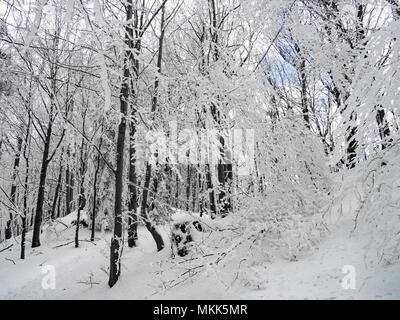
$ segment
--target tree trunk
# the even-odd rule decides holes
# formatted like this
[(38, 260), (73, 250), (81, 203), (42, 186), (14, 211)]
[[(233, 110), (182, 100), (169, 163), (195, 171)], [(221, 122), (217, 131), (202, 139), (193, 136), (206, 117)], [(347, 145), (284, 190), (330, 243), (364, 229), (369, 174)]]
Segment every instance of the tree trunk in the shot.
[[(196, 170), (193, 170), (194, 171), (193, 175), (192, 188), (192, 211), (195, 212), (196, 212), (196, 198), (198, 198), (197, 177)], [(194, 169), (196, 168), (194, 164), (193, 167)]]
[(381, 149), (383, 150), (387, 148), (387, 147), (392, 141), (391, 139), (387, 139), (390, 137), (390, 130), (388, 122), (386, 119), (385, 112), (381, 105), (377, 111), (376, 115), (376, 119), (379, 131), (379, 133), (381, 141)]
[(127, 126), (126, 121), (128, 108), (129, 92), (129, 86), (130, 76), (129, 63), (131, 51), (131, 42), (130, 38), (132, 33), (132, 29), (130, 25), (132, 22), (132, 0), (127, 0), (126, 11), (125, 44), (127, 47), (124, 54), (124, 68), (120, 96), (120, 105), (121, 119), (118, 127), (117, 140), (115, 182), (115, 193), (114, 216), (114, 234), (111, 240), (110, 255), (110, 261), (109, 286), (113, 287), (118, 280), (121, 270), (121, 268), (122, 236), (122, 202), (124, 167), (124, 159), (125, 139)]
[(25, 160), (25, 178), (24, 183), (23, 206), (23, 214), (21, 217), (22, 226), (21, 245), (21, 249), (20, 258), (25, 260), (25, 247), (27, 227), (28, 204), (27, 204), (29, 181), (29, 163), (30, 143), (31, 135), (30, 137), (31, 114), (28, 110), (28, 122), (25, 140), (25, 143), (23, 155)]
[[(130, 196), (128, 207), (129, 212), (128, 223), (128, 246), (131, 248), (136, 246), (136, 242), (138, 238), (137, 231), (137, 187), (136, 164), (136, 149), (135, 144), (136, 124), (131, 122), (130, 125), (130, 136), (131, 138), (129, 152), (130, 157), (129, 172), (129, 182), (128, 189)], [(131, 113), (134, 113), (133, 109)]]
[(23, 214), (21, 217), (22, 226), (21, 245), (21, 252), (20, 257), (21, 259), (25, 259), (25, 248), (27, 225), (27, 215), (28, 211), (27, 202), (28, 192), (29, 172), (29, 164), (27, 159), (26, 162), (26, 169), (24, 185), (23, 206)]
[[(358, 143), (356, 137), (355, 138), (357, 131), (357, 126), (355, 125), (350, 125), (347, 130), (347, 134), (346, 139), (347, 146), (346, 150), (347, 156), (347, 160), (346, 164), (347, 168), (351, 169), (355, 167), (356, 163), (357, 151)], [(352, 112), (350, 119), (351, 122), (356, 121), (356, 113)]]
[[(91, 241), (94, 241), (95, 237), (95, 224), (97, 204), (97, 185), (98, 175), (100, 167), (100, 161), (101, 159), (99, 154), (97, 157), (97, 162), (95, 171), (94, 175), (93, 188), (93, 200), (92, 217), (91, 236)], [(102, 140), (100, 137), (99, 150), (100, 150), (102, 144)]]
[(310, 130), (310, 123), (308, 106), (307, 91), (307, 82), (305, 66), (305, 60), (303, 57), (300, 66), (301, 89), (301, 97), (302, 111), (303, 117), (306, 125)]
[(187, 160), (188, 161), (187, 168), (187, 174), (186, 191), (186, 211), (189, 211), (190, 209), (190, 198), (191, 174), (191, 168), (189, 156), (189, 152), (188, 151)]
[[(19, 137), (18, 138), (17, 151), (15, 155), (13, 167), (12, 182), (10, 197), (11, 204), (14, 205), (16, 204), (16, 193), (17, 187), (16, 182), (17, 172), (19, 165), (23, 139)], [(12, 237), (12, 233), (13, 217), (12, 211), (10, 211), (9, 214), (9, 220), (7, 221), (5, 233), (5, 239), (9, 239)]]
[(145, 180), (143, 190), (141, 208), (141, 216), (144, 221), (145, 225), (147, 229), (151, 234), (156, 243), (157, 248), (158, 252), (164, 248), (164, 242), (161, 236), (149, 218), (147, 214), (148, 206), (147, 208), (148, 192), (150, 184), (151, 174), (151, 164), (147, 162), (146, 169)]
[(63, 169), (62, 164), (62, 160), (63, 152), (61, 152), (60, 163), (60, 168), (57, 183), (54, 196), (51, 213), (51, 218), (53, 221), (56, 217), (56, 210), (57, 202), (59, 198), (60, 189), (62, 180), (62, 173)]
[(210, 210), (211, 217), (213, 220), (216, 216), (216, 205), (215, 196), (213, 188), (211, 172), (210, 167), (211, 166), (207, 163), (205, 166), (206, 173), (206, 177), (207, 189), (209, 194)]
[[(141, 215), (144, 221), (146, 227), (151, 234), (156, 243), (157, 248), (158, 252), (164, 248), (164, 242), (160, 233), (156, 229), (149, 217), (147, 213), (148, 209), (148, 194), (152, 172), (152, 168), (151, 164), (147, 161), (146, 168), (145, 179), (142, 197), (141, 210)], [(158, 73), (161, 73), (161, 68), (163, 49), (163, 45), (164, 35), (165, 31), (164, 28), (165, 6), (163, 6), (161, 16), (161, 32), (159, 40), (159, 46), (157, 64)], [(158, 99), (158, 94), (159, 80), (157, 75), (155, 80), (154, 87), (154, 92), (152, 100), (151, 113), (153, 117), (157, 107)]]
[[(115, 193), (114, 216), (114, 234), (111, 241), (110, 256), (110, 268), (109, 281), (108, 283), (111, 288), (118, 280), (120, 273), (120, 261), (122, 234), (122, 202), (123, 180), (124, 151), (126, 128), (127, 105), (128, 89), (127, 80), (129, 76), (129, 72), (127, 66), (125, 66), (124, 75), (124, 79), (122, 84), (120, 100), (120, 109), (122, 116), (118, 127), (117, 146), (117, 155), (115, 177)], [(131, 20), (130, 14), (132, 11), (132, 6), (130, 1), (127, 12), (127, 21)]]
[(52, 122), (50, 121), (47, 128), (46, 137), (42, 159), (40, 175), (39, 187), (36, 208), (36, 212), (34, 221), (34, 225), (32, 241), (32, 248), (39, 247), (40, 245), (40, 240), (41, 226), (43, 215), (43, 208), (45, 192), (45, 185), (47, 173), (49, 162), (48, 158), (49, 154), (50, 143), (52, 131)]
[[(67, 163), (65, 182), (66, 198), (66, 210), (65, 215), (69, 215), (72, 211), (71, 205), (73, 198), (73, 197), (74, 176), (70, 169), (69, 163)], [(70, 158), (70, 150), (68, 146), (67, 153), (67, 162), (69, 162)]]
[[(70, 185), (69, 187), (70, 175), (69, 164), (67, 164), (65, 175), (65, 211), (64, 215), (66, 215), (70, 213), (70, 204), (71, 200), (70, 195)], [(68, 159), (67, 162), (69, 160), (69, 156), (68, 155)]]
[(80, 178), (79, 190), (78, 199), (78, 206), (76, 223), (75, 240), (75, 248), (79, 248), (79, 234), (80, 218), (80, 214), (83, 209), (84, 209), (85, 205), (84, 187), (85, 169), (85, 156), (84, 147), (85, 149), (84, 139), (82, 139), (80, 151), (80, 168), (79, 172)]

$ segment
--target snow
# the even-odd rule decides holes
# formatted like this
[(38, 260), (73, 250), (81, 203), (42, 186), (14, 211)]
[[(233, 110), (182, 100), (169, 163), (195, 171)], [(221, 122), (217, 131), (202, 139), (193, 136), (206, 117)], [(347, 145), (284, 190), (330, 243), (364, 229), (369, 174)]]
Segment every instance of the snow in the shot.
[[(321, 243), (316, 251), (297, 261), (278, 260), (257, 265), (253, 269), (253, 276), (259, 277), (257, 283), (264, 283), (261, 289), (253, 288), (238, 281), (228, 285), (224, 276), (210, 269), (199, 276), (167, 290), (161, 279), (167, 280), (159, 274), (164, 264), (172, 259), (168, 242), (164, 250), (157, 252), (154, 242), (145, 227), (139, 227), (139, 246), (131, 249), (125, 247), (123, 251), (121, 280), (111, 289), (107, 285), (107, 276), (110, 233), (98, 235), (94, 243), (89, 242), (90, 230), (84, 227), (80, 232), (80, 248), (74, 248), (74, 244), (62, 245), (72, 241), (74, 237), (74, 227), (64, 230), (58, 239), (49, 241), (44, 240), (41, 247), (33, 249), (27, 244), (27, 256), (25, 260), (19, 260), (18, 239), (13, 239), (1, 244), (0, 250), (14, 243), (11, 248), (0, 253), (0, 299), (400, 299), (400, 265), (370, 265), (364, 258), (364, 247), (368, 244), (369, 238), (368, 233), (358, 234), (348, 237), (354, 224), (350, 221), (330, 227), (331, 232)], [(355, 266), (356, 289), (342, 289), (342, 279), (347, 275), (341, 272), (346, 265)], [(42, 289), (42, 283), (46, 269), (50, 264), (56, 272), (56, 289)], [(168, 227), (158, 227), (167, 241)], [(235, 269), (232, 265), (230, 269), (233, 273)]]
[[(400, 18), (394, 4), (387, 1), (340, 1), (334, 6), (313, 4), (305, 9), (303, 1), (252, 1), (249, 7), (245, 1), (223, 1), (215, 8), (207, 8), (206, 2), (182, 1), (175, 8), (153, 1), (131, 6), (118, 2), (65, 0), (61, 1), (0, 1), (1, 21), (0, 69), (3, 76), (0, 82), (0, 298), (7, 299), (277, 299), (400, 299), (400, 110), (397, 103), (400, 93), (400, 43), (397, 39), (400, 28)], [(114, 237), (122, 244), (117, 253), (122, 263), (121, 278), (111, 290), (108, 286), (110, 243), (115, 198), (121, 200), (123, 228), (130, 223), (128, 200), (135, 200), (131, 191), (136, 188), (138, 204), (142, 202), (146, 162), (153, 167), (151, 197), (156, 208), (147, 217), (157, 222), (166, 247), (159, 253), (147, 230), (140, 224), (138, 247), (128, 249), (126, 233)], [(52, 204), (63, 211), (69, 197), (60, 196), (70, 189), (75, 195), (83, 192), (95, 215), (96, 240), (90, 241), (91, 212), (81, 211), (81, 225), (76, 226), (77, 212), (50, 222), (47, 218)], [(6, 236), (20, 234), (23, 219), (41, 228), (41, 247), (30, 249), (31, 231), (27, 235), (26, 260), (19, 259), (21, 236), (3, 241)], [(130, 132), (125, 151), (115, 147), (124, 101), (128, 104)], [(228, 218), (216, 219), (175, 209), (170, 206), (195, 209), (204, 205), (219, 214), (229, 209)], [(115, 188), (113, 172), (124, 171), (123, 188)], [(38, 174), (45, 178), (44, 198), (37, 198)], [(116, 158), (135, 170), (135, 176), (114, 162)], [(222, 154), (231, 166), (218, 166)], [(130, 41), (130, 29), (142, 25)], [(120, 83), (128, 85), (128, 96), (120, 99), (125, 88)], [(79, 248), (75, 248), (75, 231), (79, 231)], [(208, 23), (220, 25), (217, 31), (207, 28)], [(165, 37), (157, 37), (160, 26)], [(126, 79), (126, 68), (134, 69)], [(174, 248), (183, 256), (174, 256)]]
[(35, 7), (35, 15), (34, 20), (30, 29), (26, 36), (24, 49), (23, 50), (24, 53), (31, 44), (37, 34), (38, 31), (41, 23), (43, 11), (47, 3), (47, 1), (40, 1), (40, 0), (35, 3), (34, 9)]
[[(73, 225), (76, 223), (77, 217), (77, 211), (74, 211), (64, 217), (56, 219), (56, 221), (57, 221), (66, 225)], [(82, 210), (80, 212), (80, 222), (83, 222), (88, 223), (88, 218), (87, 211), (83, 210)]]
[[(354, 222), (350, 221), (333, 227), (330, 234), (321, 244), (317, 252), (302, 260), (290, 262), (284, 261), (278, 262), (266, 267), (263, 276), (267, 282), (266, 289), (246, 293), (244, 298), (253, 299), (263, 299), (273, 297), (277, 299), (400, 299), (400, 265), (389, 266), (375, 265), (369, 265), (364, 259), (365, 247), (369, 241), (369, 235), (366, 233), (352, 237), (348, 237)], [(344, 266), (355, 266), (356, 289), (343, 289), (342, 284), (343, 279), (346, 275), (343, 271)]]
[(181, 210), (175, 210), (175, 211), (171, 216), (171, 218), (172, 222), (177, 224), (185, 222), (192, 221), (190, 222), (198, 221), (202, 222), (206, 226), (211, 224), (214, 222), (215, 225), (215, 221), (211, 220), (211, 218), (207, 215), (200, 216), (200, 214), (192, 212), (188, 212)]

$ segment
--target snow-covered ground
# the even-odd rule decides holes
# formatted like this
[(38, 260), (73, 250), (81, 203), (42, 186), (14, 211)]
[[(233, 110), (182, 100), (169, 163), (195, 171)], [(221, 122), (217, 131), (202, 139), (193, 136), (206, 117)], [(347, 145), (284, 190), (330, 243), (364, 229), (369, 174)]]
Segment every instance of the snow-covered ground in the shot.
[[(89, 229), (82, 229), (80, 235), (80, 248), (74, 248), (74, 227), (63, 231), (56, 236), (43, 233), (44, 242), (40, 248), (32, 249), (28, 245), (26, 260), (19, 260), (19, 246), (15, 239), (0, 245), (0, 250), (12, 244), (11, 248), (0, 253), (0, 299), (7, 299), (400, 299), (400, 265), (384, 266), (371, 265), (365, 259), (365, 248), (369, 241), (368, 234), (357, 234), (349, 238), (352, 223), (342, 223), (331, 228), (331, 232), (321, 243), (316, 251), (297, 261), (279, 260), (259, 266), (254, 271), (263, 281), (262, 289), (256, 289), (244, 286), (238, 281), (227, 287), (213, 272), (206, 272), (192, 282), (188, 281), (171, 289), (163, 290), (162, 278), (157, 275), (163, 262), (170, 258), (169, 243), (163, 251), (158, 252), (150, 235), (144, 228), (139, 228), (140, 245), (134, 249), (124, 248), (120, 281), (111, 289), (107, 285), (107, 275), (110, 233), (98, 234), (95, 243), (88, 241), (90, 234)], [(343, 266), (354, 266), (355, 276), (355, 289), (343, 289), (342, 284), (343, 278), (349, 274), (342, 273)], [(55, 289), (42, 287), (42, 283), (53, 269), (55, 273)], [(167, 230), (163, 229), (164, 238), (167, 239)]]

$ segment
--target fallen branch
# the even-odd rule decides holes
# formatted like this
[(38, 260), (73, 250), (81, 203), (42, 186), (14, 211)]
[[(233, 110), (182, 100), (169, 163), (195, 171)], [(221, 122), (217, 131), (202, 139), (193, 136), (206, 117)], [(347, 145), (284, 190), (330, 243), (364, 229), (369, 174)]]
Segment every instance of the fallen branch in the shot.
[(69, 226), (61, 221), (58, 220), (54, 220), (55, 223), (59, 223), (65, 226), (67, 228), (65, 230), (71, 227), (72, 226)]
[[(57, 248), (69, 245), (70, 244), (75, 242), (75, 240), (72, 240), (72, 241), (62, 244), (58, 245), (54, 247), (53, 246), (53, 250), (55, 248)], [(81, 242), (87, 242), (91, 243), (96, 246), (97, 244), (91, 241), (87, 240), (78, 240)]]
[(16, 264), (14, 260), (6, 258), (4, 259), (11, 262), (15, 265)]
[(88, 240), (84, 239), (86, 240), (78, 240), (80, 241), (87, 242), (92, 244), (96, 246), (97, 244), (95, 242)]
[(101, 283), (97, 282), (94, 282), (93, 279), (93, 273), (90, 273), (89, 276), (89, 280), (87, 281), (79, 281), (76, 283), (81, 284), (90, 285), (91, 289), (92, 288), (94, 284), (100, 285), (99, 284)]
[(39, 266), (43, 266), (46, 261), (47, 263), (47, 260), (43, 261), (40, 265), (39, 263)]
[(53, 250), (55, 248), (57, 248), (69, 245), (69, 244), (74, 243), (74, 240), (71, 241), (63, 244), (58, 245), (54, 247), (53, 246)]
[(78, 281), (77, 283), (79, 284), (90, 285), (91, 289), (94, 284), (100, 285), (98, 284), (100, 284), (99, 282), (85, 281)]
[(14, 244), (11, 244), (11, 245), (1, 250), (0, 249), (0, 253), (7, 250), (7, 249), (11, 248)]

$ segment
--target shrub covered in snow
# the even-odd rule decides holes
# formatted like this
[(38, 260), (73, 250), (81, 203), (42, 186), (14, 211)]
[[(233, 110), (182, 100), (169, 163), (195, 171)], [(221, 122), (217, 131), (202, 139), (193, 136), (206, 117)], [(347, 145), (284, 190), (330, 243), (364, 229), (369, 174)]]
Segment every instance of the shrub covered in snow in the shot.
[(389, 264), (400, 261), (400, 147), (398, 139), (396, 144), (395, 142), (382, 153), (373, 154), (365, 161), (361, 163), (355, 168), (340, 176), (341, 182), (337, 184), (337, 190), (334, 191), (335, 196), (329, 209), (327, 217), (334, 220), (345, 219), (350, 219), (354, 220), (354, 225), (353, 232), (368, 232), (371, 237), (371, 242), (367, 249), (366, 255), (368, 262)]

